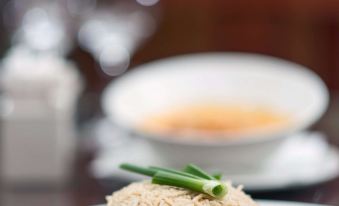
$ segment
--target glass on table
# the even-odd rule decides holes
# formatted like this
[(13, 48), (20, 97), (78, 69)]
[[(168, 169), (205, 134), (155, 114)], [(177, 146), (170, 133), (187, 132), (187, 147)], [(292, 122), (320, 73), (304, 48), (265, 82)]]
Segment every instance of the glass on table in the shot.
[(87, 0), (87, 7), (86, 12), (75, 12), (78, 11), (85, 6), (76, 0), (69, 0), (72, 9), (70, 12), (73, 13), (80, 22), (78, 34), (78, 40), (81, 47), (91, 53), (100, 66), (101, 70), (106, 74), (110, 76), (116, 76), (126, 71), (129, 66), (131, 57), (138, 47), (148, 37), (153, 34), (156, 26), (156, 10), (153, 6), (158, 2), (155, 0), (101, 1), (93, 1)]

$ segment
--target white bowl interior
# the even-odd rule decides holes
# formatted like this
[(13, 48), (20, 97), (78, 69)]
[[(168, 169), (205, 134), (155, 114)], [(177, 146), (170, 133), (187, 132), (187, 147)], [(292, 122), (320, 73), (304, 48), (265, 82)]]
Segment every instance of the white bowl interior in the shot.
[(237, 53), (208, 53), (202, 54), (188, 55), (166, 59), (143, 65), (123, 76), (108, 87), (104, 94), (103, 105), (104, 109), (108, 115), (116, 124), (128, 129), (135, 130), (143, 120), (153, 114), (181, 105), (203, 102), (245, 103), (267, 106), (291, 115), (293, 120), (290, 130), (304, 129), (316, 121), (324, 112), (328, 103), (328, 92), (324, 84), (318, 76), (302, 66), (286, 61), (271, 57)]

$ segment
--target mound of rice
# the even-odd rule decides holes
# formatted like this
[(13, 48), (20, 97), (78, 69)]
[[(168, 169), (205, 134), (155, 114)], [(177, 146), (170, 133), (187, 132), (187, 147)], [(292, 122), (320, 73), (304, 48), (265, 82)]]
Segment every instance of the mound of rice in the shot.
[(241, 187), (235, 188), (229, 183), (227, 183), (228, 187), (228, 192), (226, 196), (222, 199), (216, 199), (204, 194), (199, 193), (195, 192), (185, 189), (176, 187), (161, 185), (154, 184), (144, 181), (146, 182), (141, 182), (133, 183), (107, 197), (107, 206), (257, 206), (257, 204), (247, 195), (243, 192)]

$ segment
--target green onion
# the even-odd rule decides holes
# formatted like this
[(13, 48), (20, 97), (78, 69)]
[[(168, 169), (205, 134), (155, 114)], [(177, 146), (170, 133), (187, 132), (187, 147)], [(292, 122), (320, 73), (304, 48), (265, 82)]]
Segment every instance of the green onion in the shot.
[(148, 168), (153, 169), (157, 171), (163, 171), (171, 173), (175, 173), (176, 174), (185, 176), (197, 179), (203, 179), (203, 178), (192, 174), (180, 171), (179, 171), (172, 169), (158, 167), (152, 166), (151, 166)]
[(221, 172), (216, 172), (212, 174), (213, 177), (218, 180), (221, 180), (223, 175)]
[(124, 163), (120, 165), (120, 169), (121, 168), (128, 171), (137, 173), (152, 177), (152, 183), (157, 184), (175, 186), (193, 190), (194, 191), (205, 193), (213, 197), (220, 198), (224, 197), (227, 193), (227, 188), (225, 184), (221, 182), (216, 178), (210, 175), (198, 167), (192, 164), (187, 165), (184, 171), (180, 171), (172, 169), (150, 166), (152, 167), (142, 167), (131, 164)]
[(212, 180), (217, 180), (216, 178), (208, 174), (200, 168), (197, 166), (193, 164), (189, 164), (185, 167), (184, 172), (185, 172), (198, 176), (205, 179)]
[(173, 173), (189, 177), (197, 179), (202, 179), (201, 177), (197, 176), (187, 173), (179, 171), (172, 169), (158, 167), (152, 166), (145, 168), (147, 167), (142, 167), (126, 163), (124, 163), (120, 165), (120, 168), (125, 170), (141, 174), (148, 176), (154, 176), (156, 172), (161, 171), (170, 172), (168, 173)]
[(194, 191), (200, 192), (208, 194), (213, 197), (220, 198), (224, 197), (227, 193), (227, 189), (225, 185), (218, 181), (212, 180), (208, 180), (191, 178), (186, 176), (182, 176), (177, 174), (163, 171), (158, 171), (154, 176), (152, 180), (152, 183), (164, 185), (168, 185), (173, 186), (180, 187), (193, 190)]
[(152, 176), (150, 177), (154, 176), (157, 171), (157, 170), (149, 168), (146, 168), (130, 164), (126, 163), (124, 163), (120, 165), (120, 168), (128, 171), (137, 173), (142, 174), (148, 176)]

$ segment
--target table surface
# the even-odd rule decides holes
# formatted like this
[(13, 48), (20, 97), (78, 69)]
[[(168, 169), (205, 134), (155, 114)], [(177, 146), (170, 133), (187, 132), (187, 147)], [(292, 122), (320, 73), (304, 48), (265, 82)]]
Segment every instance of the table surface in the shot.
[[(88, 170), (88, 165), (95, 156), (95, 151), (93, 148), (94, 142), (80, 141), (77, 158), (75, 164), (73, 181), (66, 186), (59, 188), (53, 188), (41, 186), (34, 186), (29, 185), (23, 186), (10, 186), (0, 185), (0, 206), (37, 206), (41, 205), (80, 206), (92, 205), (105, 202), (105, 196), (110, 194), (115, 190), (120, 188), (128, 183), (120, 181), (99, 182), (91, 176)], [(317, 203), (339, 206), (339, 178), (317, 185), (305, 188), (291, 190), (259, 193), (255, 193), (251, 194), (253, 198), (261, 199), (284, 200)], [(339, 95), (335, 95), (332, 99), (329, 110), (326, 114), (313, 129), (325, 132), (329, 137), (329, 141), (333, 144), (339, 146), (339, 139), (337, 135), (339, 133), (339, 129), (336, 125), (339, 121)]]

